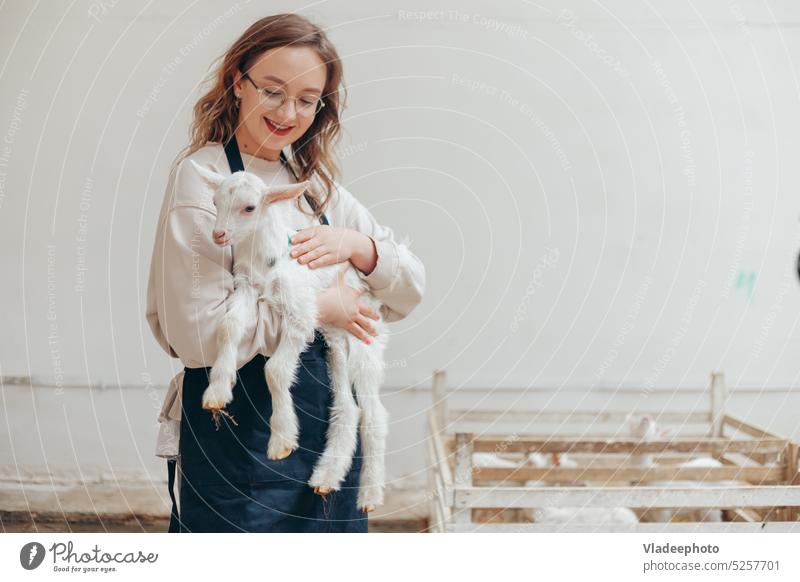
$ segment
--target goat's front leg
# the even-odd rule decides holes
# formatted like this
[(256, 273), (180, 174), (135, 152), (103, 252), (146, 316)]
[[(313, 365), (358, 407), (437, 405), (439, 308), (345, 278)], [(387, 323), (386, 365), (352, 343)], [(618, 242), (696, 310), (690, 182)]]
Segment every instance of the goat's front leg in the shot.
[(350, 467), (357, 444), (359, 411), (355, 401), (349, 379), (347, 359), (347, 339), (340, 333), (327, 333), (326, 338), (329, 348), (329, 365), (331, 373), (333, 400), (324, 452), (316, 466), (309, 482), (316, 494), (325, 495), (332, 490), (338, 490)]
[(228, 310), (220, 323), (216, 336), (218, 350), (218, 354), (211, 371), (209, 379), (209, 385), (203, 394), (202, 403), (203, 408), (212, 411), (216, 421), (218, 413), (233, 399), (232, 389), (235, 384), (237, 369), (236, 365), (239, 346), (248, 318), (255, 318), (258, 298), (258, 293), (252, 285), (246, 284), (241, 284), (233, 290), (228, 306)]

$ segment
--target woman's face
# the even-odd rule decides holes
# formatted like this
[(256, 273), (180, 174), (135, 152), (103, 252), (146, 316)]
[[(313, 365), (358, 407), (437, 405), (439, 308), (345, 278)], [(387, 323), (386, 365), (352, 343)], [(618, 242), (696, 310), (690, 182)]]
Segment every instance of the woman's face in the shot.
[[(304, 101), (307, 103), (322, 96), (326, 81), (326, 67), (316, 51), (309, 47), (295, 47), (285, 46), (268, 50), (259, 57), (247, 72), (247, 78), (237, 71), (233, 88), (240, 97), (240, 111), (236, 136), (242, 151), (272, 160), (277, 160), (281, 150), (301, 137), (313, 123), (314, 113), (304, 115), (296, 110)], [(278, 109), (270, 109), (262, 100), (263, 88), (276, 90), (280, 88), (288, 98)], [(282, 131), (279, 127), (290, 128)]]

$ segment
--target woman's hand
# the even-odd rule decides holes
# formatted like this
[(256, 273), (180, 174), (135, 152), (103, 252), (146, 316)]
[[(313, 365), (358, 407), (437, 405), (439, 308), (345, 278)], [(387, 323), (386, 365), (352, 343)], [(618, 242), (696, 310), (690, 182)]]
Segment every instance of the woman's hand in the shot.
[(334, 325), (350, 332), (358, 338), (368, 344), (372, 343), (370, 335), (374, 336), (378, 334), (367, 317), (378, 320), (381, 316), (373, 309), (359, 302), (359, 298), (363, 291), (355, 289), (344, 282), (344, 271), (340, 270), (333, 284), (318, 296), (317, 300), (320, 322)]
[(300, 231), (291, 237), (291, 246), (290, 257), (297, 259), (300, 264), (306, 264), (311, 268), (335, 264), (350, 260), (353, 265), (366, 275), (372, 272), (377, 262), (377, 253), (372, 238), (356, 230), (326, 225), (315, 225)]

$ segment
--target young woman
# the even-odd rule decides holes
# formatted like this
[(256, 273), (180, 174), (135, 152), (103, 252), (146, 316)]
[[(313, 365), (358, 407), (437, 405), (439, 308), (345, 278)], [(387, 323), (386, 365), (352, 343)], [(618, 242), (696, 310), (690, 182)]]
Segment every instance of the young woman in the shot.
[[(173, 166), (161, 211), (150, 269), (147, 319), (160, 346), (185, 365), (179, 381), (172, 384), (164, 404), (172, 419), (180, 419), (178, 465), (170, 464), (170, 484), (177, 468), (178, 501), (174, 500), (170, 531), (207, 532), (332, 531), (367, 531), (367, 514), (357, 509), (356, 498), (361, 466), (360, 442), (351, 469), (341, 489), (320, 497), (307, 483), (325, 444), (331, 401), (325, 342), (319, 332), (302, 356), (292, 393), (300, 424), (300, 447), (286, 458), (272, 461), (266, 457), (271, 401), (262, 368), (280, 339), (281, 315), (260, 299), (239, 348), (234, 398), (216, 431), (210, 412), (202, 409), (201, 400), (217, 350), (215, 335), (233, 287), (231, 246), (220, 247), (212, 234), (215, 218), (212, 195), (188, 160), (226, 175), (242, 167), (270, 183), (280, 184), (310, 179), (315, 186), (297, 200), (293, 226), (300, 231), (291, 239), (291, 255), (310, 268), (350, 261), (384, 304), (381, 315), (388, 322), (406, 317), (420, 302), (425, 288), (425, 270), (417, 256), (399, 249), (391, 229), (378, 224), (370, 212), (334, 179), (338, 171), (331, 152), (339, 131), (342, 65), (336, 51), (324, 32), (302, 16), (281, 13), (255, 22), (222, 56), (209, 89), (195, 107), (191, 142)], [(349, 331), (366, 343), (375, 332), (371, 322), (379, 316), (359, 301), (360, 292), (340, 282), (318, 296), (320, 319)]]

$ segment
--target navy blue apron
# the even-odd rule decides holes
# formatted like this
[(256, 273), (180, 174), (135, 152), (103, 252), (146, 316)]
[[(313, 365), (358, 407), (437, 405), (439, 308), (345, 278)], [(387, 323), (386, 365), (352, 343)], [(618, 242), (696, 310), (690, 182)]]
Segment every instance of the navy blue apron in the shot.
[[(225, 409), (233, 419), (220, 414), (218, 429), (209, 411), (202, 409), (202, 395), (209, 383), (210, 367), (186, 368), (182, 388), (182, 416), (180, 426), (180, 515), (177, 511), (173, 487), (175, 479), (175, 460), (168, 461), (168, 478), (172, 509), (168, 532), (368, 532), (368, 517), (356, 505), (362, 461), (359, 437), (352, 466), (340, 489), (323, 497), (314, 493), (308, 483), (314, 467), (324, 450), (332, 400), (326, 355), (328, 347), (318, 329), (312, 342), (301, 355), (296, 381), (290, 390), (299, 422), (299, 447), (285, 459), (274, 461), (267, 458), (266, 449), (270, 432), (271, 398), (264, 374), (264, 366), (269, 357), (258, 354), (238, 371), (232, 401)], [(236, 140), (234, 136), (224, 146), (232, 172), (244, 169)], [(306, 197), (312, 208), (316, 208), (313, 199)], [(282, 151), (280, 161), (289, 166)], [(329, 224), (323, 213), (321, 224)]]

